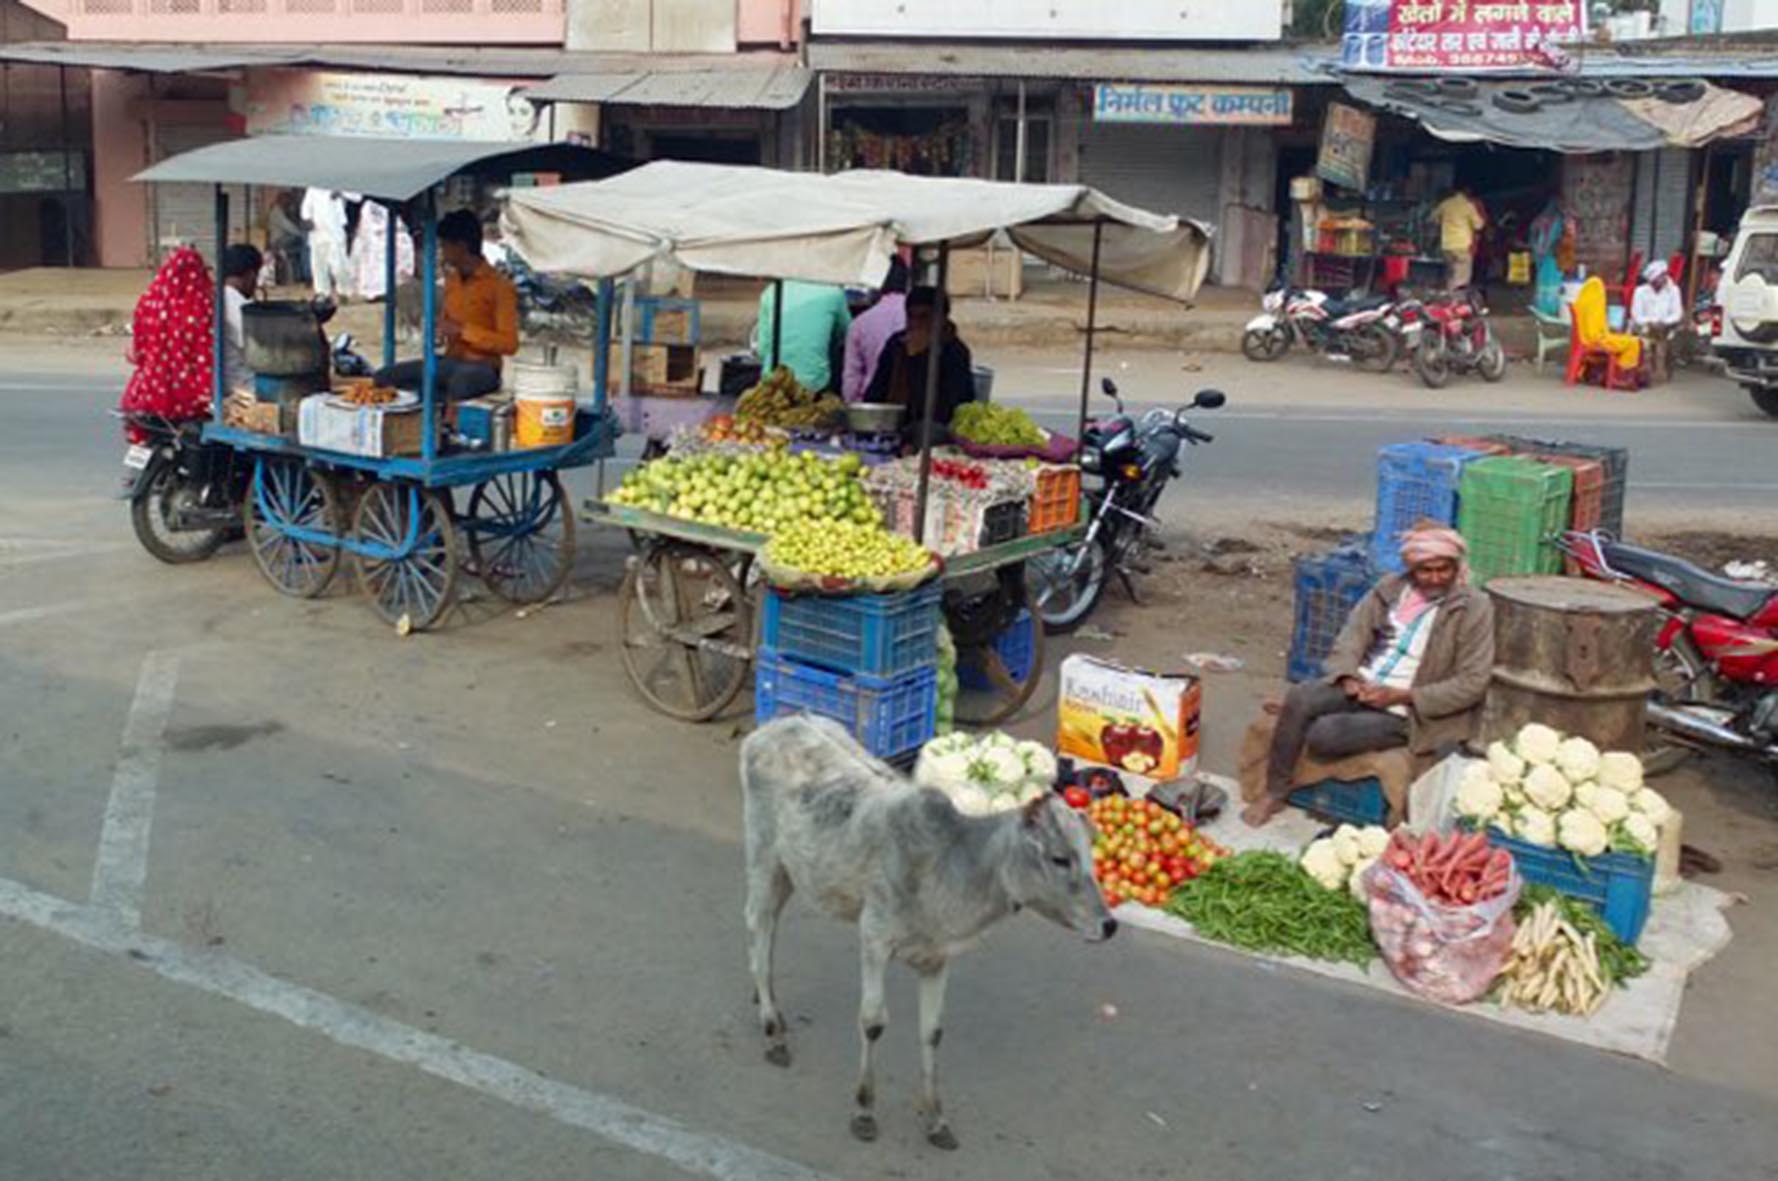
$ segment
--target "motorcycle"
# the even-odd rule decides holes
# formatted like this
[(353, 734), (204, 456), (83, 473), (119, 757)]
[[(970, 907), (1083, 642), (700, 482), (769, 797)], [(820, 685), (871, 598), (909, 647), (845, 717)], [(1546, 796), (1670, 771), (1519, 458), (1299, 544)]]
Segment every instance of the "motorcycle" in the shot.
[(1349, 358), (1357, 367), (1374, 372), (1388, 372), (1397, 360), (1399, 339), (1384, 320), (1393, 302), (1386, 296), (1368, 296), (1339, 301), (1320, 291), (1286, 287), (1274, 289), (1262, 297), (1262, 312), (1246, 324), (1241, 341), (1242, 354), (1251, 361), (1268, 362), (1282, 358), (1298, 343), (1310, 351), (1333, 357)]
[(1622, 543), (1597, 532), (1570, 531), (1558, 538), (1559, 547), (1577, 562), (1586, 577), (1627, 585), (1656, 599), (1664, 619), (1656, 639), (1656, 688), (1647, 706), (1648, 722), (1681, 747), (1714, 748), (1757, 758), (1778, 773), (1778, 588), (1719, 576), (1675, 556)]
[(1084, 538), (1077, 544), (1038, 555), (1028, 562), (1028, 577), (1033, 580), (1037, 609), (1047, 633), (1070, 632), (1086, 620), (1100, 599), (1108, 576), (1116, 575), (1132, 599), (1139, 602), (1132, 575), (1141, 570), (1146, 551), (1160, 546), (1153, 511), (1169, 481), (1182, 474), (1180, 455), (1184, 446), (1213, 442), (1213, 436), (1189, 426), (1186, 410), (1208, 410), (1224, 406), (1227, 397), (1218, 390), (1201, 390), (1189, 406), (1178, 410), (1155, 408), (1136, 420), (1127, 413), (1114, 383), (1106, 378), (1101, 389), (1116, 405), (1116, 416), (1090, 423), (1081, 444), (1081, 472), (1098, 483), (1086, 489), (1088, 525)]
[(1427, 302), (1423, 309), (1424, 322), (1412, 360), (1414, 371), (1426, 387), (1436, 389), (1445, 387), (1454, 374), (1476, 372), (1486, 381), (1492, 383), (1503, 380), (1506, 370), (1506, 358), (1503, 347), (1493, 333), (1486, 310), (1476, 293), (1465, 291)]
[(228, 445), (202, 440), (203, 420), (174, 421), (158, 415), (112, 411), (124, 421), (128, 447), (124, 459), (124, 478), (118, 498), (129, 501), (133, 531), (141, 544), (155, 558), (170, 565), (204, 561), (241, 530), (241, 510), (253, 464)]

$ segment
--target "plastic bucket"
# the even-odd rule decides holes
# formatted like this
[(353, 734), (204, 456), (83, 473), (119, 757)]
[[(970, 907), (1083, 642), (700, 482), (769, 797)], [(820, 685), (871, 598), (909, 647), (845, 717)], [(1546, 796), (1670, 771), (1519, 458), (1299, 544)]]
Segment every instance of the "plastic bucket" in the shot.
[(572, 442), (576, 407), (576, 372), (573, 368), (516, 364), (511, 378), (515, 401), (514, 447), (519, 448), (562, 446)]

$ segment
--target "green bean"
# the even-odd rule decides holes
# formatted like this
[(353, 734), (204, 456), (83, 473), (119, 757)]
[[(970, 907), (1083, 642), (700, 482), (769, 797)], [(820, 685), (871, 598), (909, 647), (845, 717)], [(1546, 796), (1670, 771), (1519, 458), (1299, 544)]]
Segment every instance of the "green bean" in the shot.
[(1329, 890), (1313, 880), (1290, 856), (1275, 852), (1249, 851), (1222, 860), (1175, 892), (1166, 909), (1191, 923), (1199, 935), (1247, 950), (1295, 955), (1365, 965), (1377, 954), (1370, 935), (1367, 908), (1343, 890)]

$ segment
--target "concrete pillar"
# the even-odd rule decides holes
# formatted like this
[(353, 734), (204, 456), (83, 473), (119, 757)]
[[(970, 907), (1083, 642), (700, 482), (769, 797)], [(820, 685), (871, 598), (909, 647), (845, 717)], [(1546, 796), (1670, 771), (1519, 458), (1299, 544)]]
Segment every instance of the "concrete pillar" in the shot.
[(129, 182), (129, 178), (150, 164), (148, 122), (151, 107), (145, 78), (108, 71), (92, 71), (94, 239), (98, 264), (103, 267), (136, 268), (152, 265), (149, 237), (149, 194), (146, 186)]

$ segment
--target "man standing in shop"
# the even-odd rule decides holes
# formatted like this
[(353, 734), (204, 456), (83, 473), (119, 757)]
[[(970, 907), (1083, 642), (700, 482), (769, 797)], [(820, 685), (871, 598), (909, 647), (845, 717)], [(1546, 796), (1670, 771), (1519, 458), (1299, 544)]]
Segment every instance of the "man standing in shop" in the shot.
[(1469, 287), (1473, 279), (1474, 260), (1481, 230), (1488, 224), (1477, 201), (1465, 186), (1459, 186), (1433, 210), (1440, 227), (1440, 244), (1447, 266), (1447, 289), (1456, 291)]

